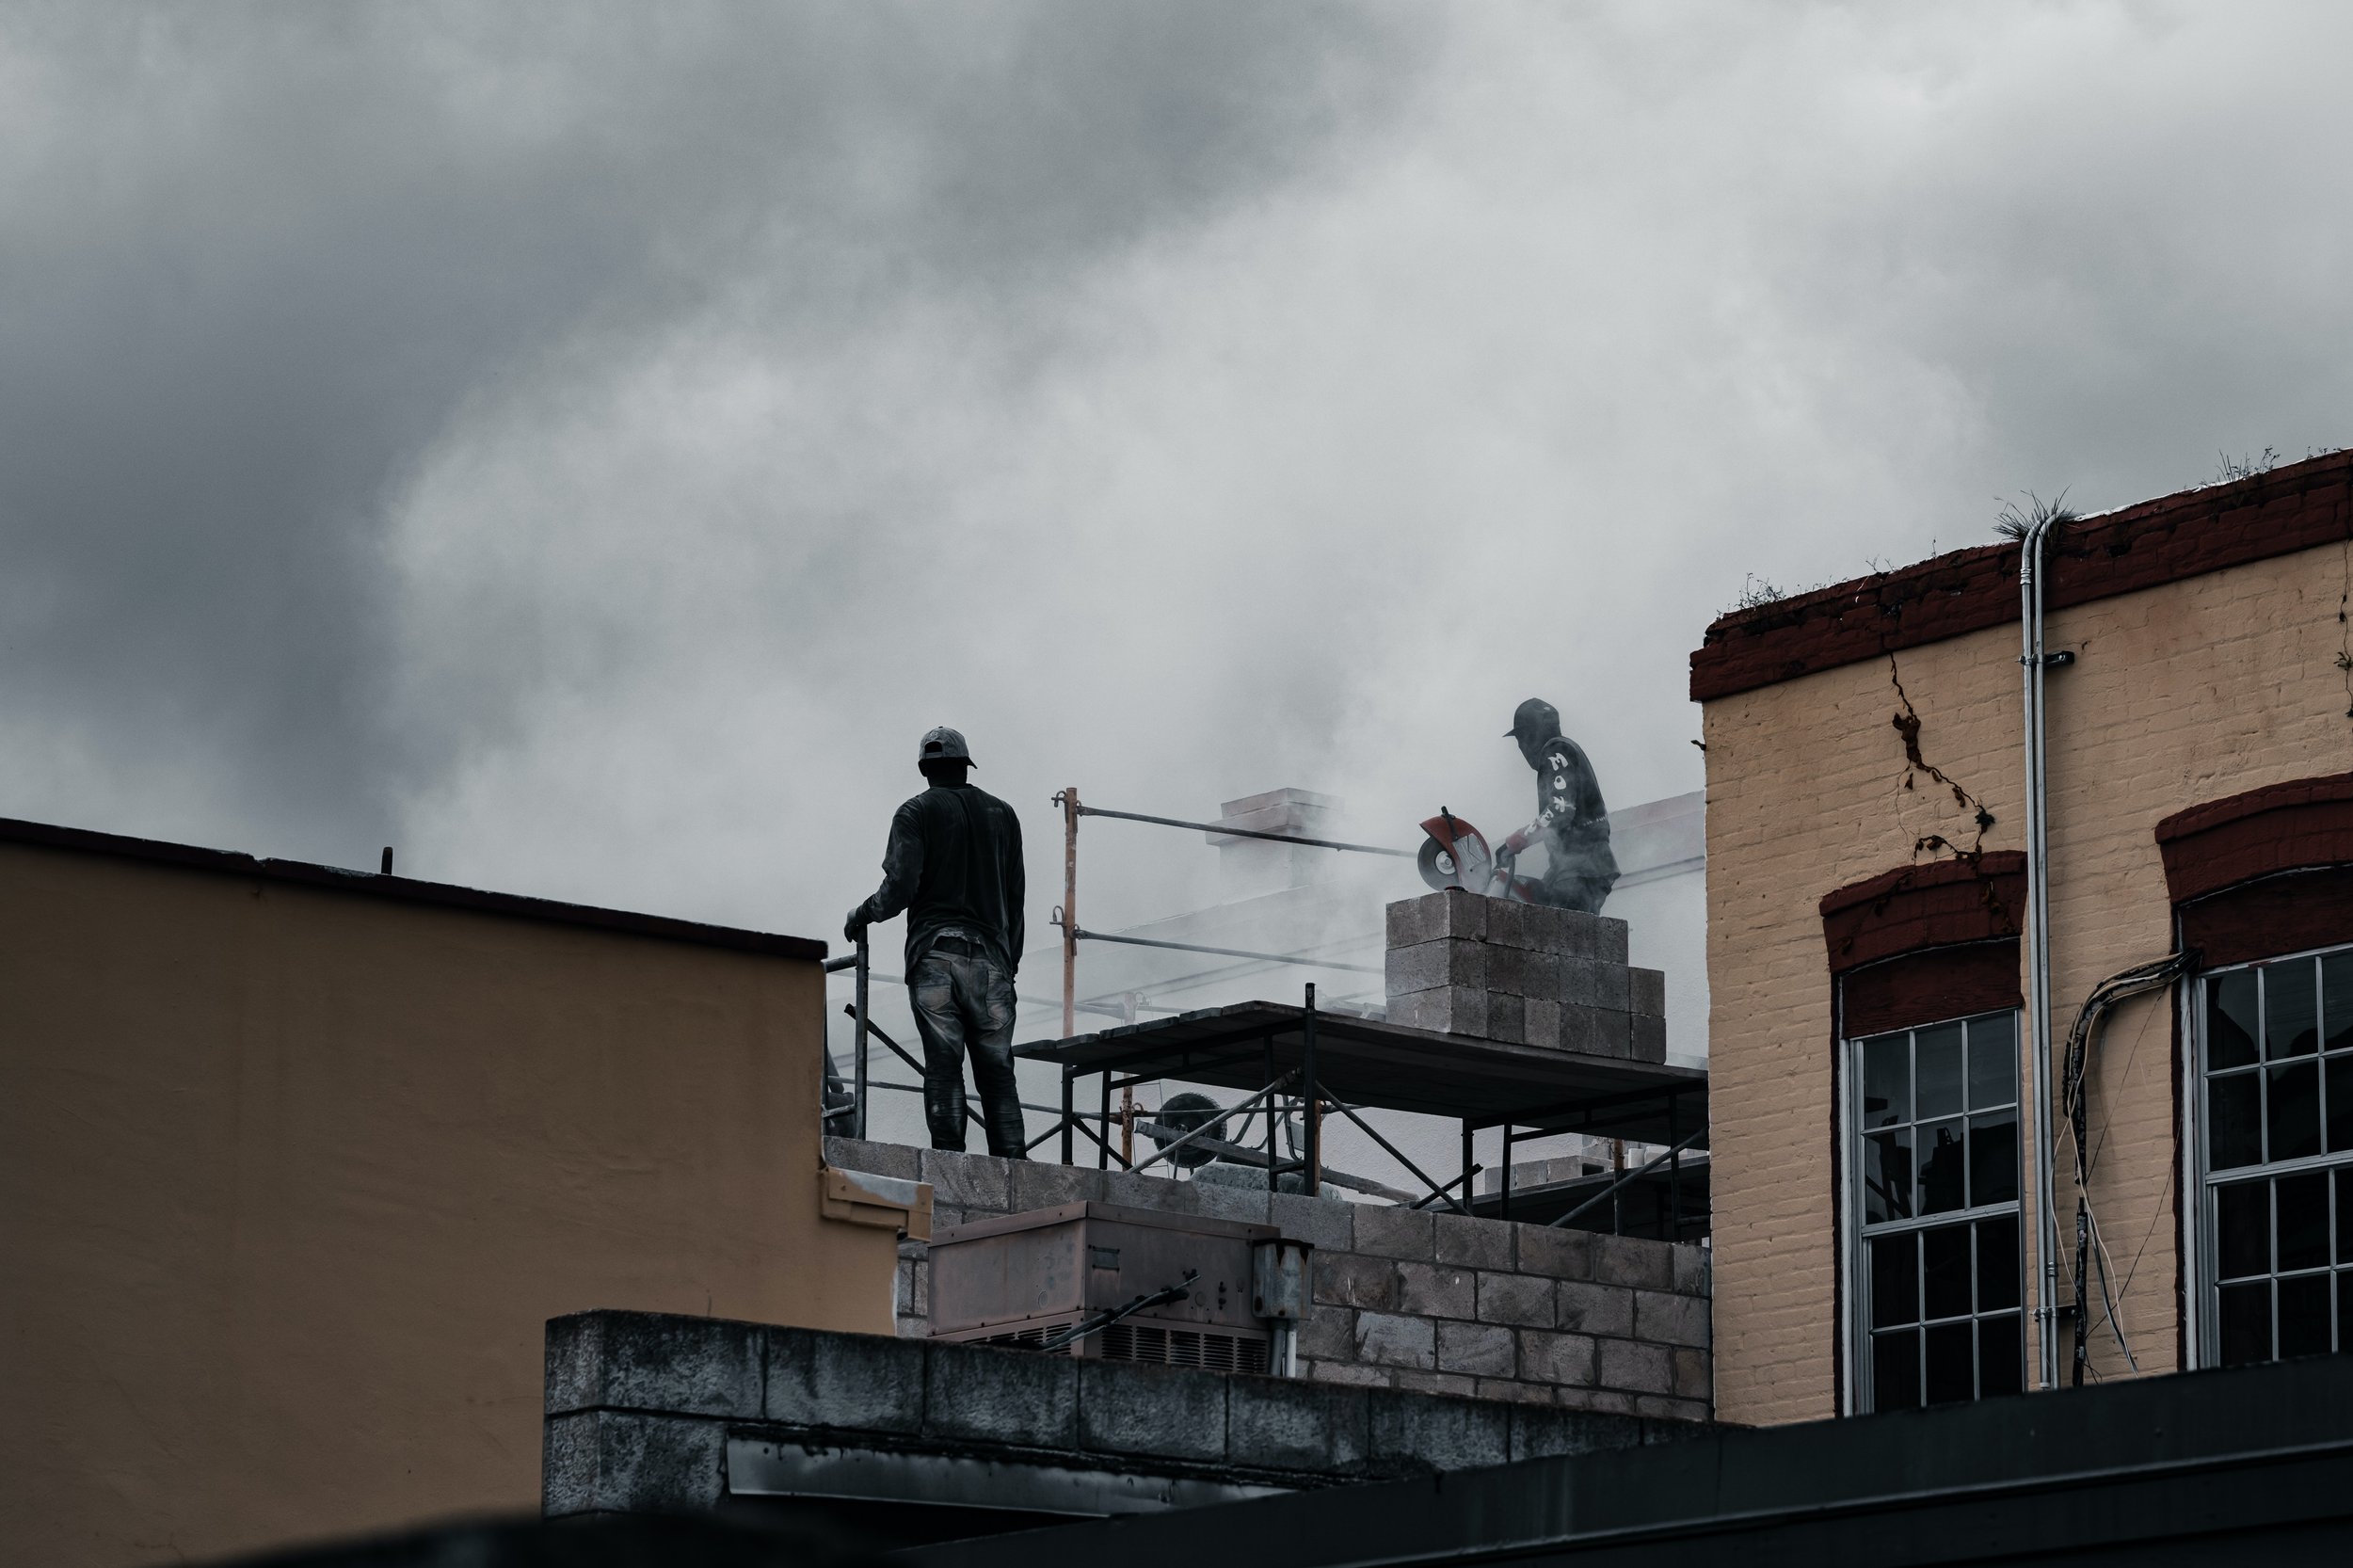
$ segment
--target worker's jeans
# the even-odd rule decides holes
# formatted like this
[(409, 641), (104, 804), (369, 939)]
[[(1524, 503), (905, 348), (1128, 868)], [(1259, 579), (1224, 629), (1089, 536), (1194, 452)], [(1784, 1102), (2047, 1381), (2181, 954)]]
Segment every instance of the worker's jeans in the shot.
[(908, 980), (910, 1000), (925, 1054), (924, 1105), (933, 1148), (962, 1152), (966, 1146), (967, 1100), (962, 1064), (968, 1046), (990, 1154), (1007, 1158), (1025, 1159), (1026, 1131), (1018, 1099), (1012, 1051), (1016, 1009), (1014, 980), (1000, 965), (960, 939), (945, 937), (916, 965)]

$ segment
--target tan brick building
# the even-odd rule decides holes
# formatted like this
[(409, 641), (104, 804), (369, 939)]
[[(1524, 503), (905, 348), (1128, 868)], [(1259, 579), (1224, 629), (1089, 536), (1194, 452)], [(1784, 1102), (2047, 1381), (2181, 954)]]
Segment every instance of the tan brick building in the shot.
[[(1718, 1403), (1726, 1419), (1776, 1423), (2039, 1384), (2033, 1100), (2017, 1088), (2028, 954), (2019, 544), (1968, 550), (1720, 619), (1691, 661), (1706, 748)], [(2353, 965), (2327, 952), (2353, 942), (2353, 505), (2341, 453), (2062, 526), (2046, 544), (2045, 648), (2075, 656), (2046, 674), (2048, 947), (2054, 1061), (2026, 1080), (2054, 1098), (2052, 1280), (2059, 1382), (2073, 1375), (2078, 1192), (2069, 1118), (2057, 1096), (2072, 1027), (2096, 984), (2126, 968), (2195, 949), (2192, 972), (2109, 1010), (2085, 1054), (2086, 1205), (2105, 1248), (2113, 1327), (2095, 1268), (2087, 1281), (2089, 1375), (2102, 1379), (2353, 1346)]]

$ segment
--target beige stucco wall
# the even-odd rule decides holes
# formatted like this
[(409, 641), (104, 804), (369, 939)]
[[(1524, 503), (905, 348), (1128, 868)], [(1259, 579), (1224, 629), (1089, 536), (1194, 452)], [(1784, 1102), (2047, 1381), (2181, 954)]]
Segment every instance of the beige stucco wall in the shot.
[[(1705, 703), (1718, 1408), (1726, 1420), (1769, 1424), (1834, 1414), (1839, 1242), (1833, 1195), (1832, 999), (1817, 902), (1823, 893), (1911, 860), (1913, 840), (1931, 832), (1969, 843), (1967, 815), (1925, 776), (1909, 792), (1889, 660), (1881, 659)], [(2047, 678), (2054, 1038), (2062, 1043), (2079, 1001), (2101, 977), (2170, 951), (2170, 913), (2153, 828), (2167, 813), (2246, 789), (2353, 767), (2353, 736), (2338, 611), (2348, 575), (2345, 549), (2333, 545), (2048, 615), (2048, 646), (2079, 649), (2079, 663)], [(2173, 1017), (2164, 999), (2141, 999), (2112, 1015), (2091, 1084), (2092, 1139), (2105, 1139), (2090, 1194), (2119, 1272), (2132, 1274), (2121, 1315), (2143, 1373), (2178, 1365)], [(2019, 647), (2016, 623), (1897, 653), (1893, 664), (1922, 720), (1922, 754), (1987, 804), (1997, 818), (1985, 848), (2024, 847)], [(2062, 1145), (2057, 1176), (2062, 1234), (2059, 1298), (2072, 1300), (2073, 1155)], [(2110, 1377), (2127, 1372), (2112, 1339), (2092, 1345), (2093, 1369)]]
[(579, 1308), (633, 1307), (888, 1334), (896, 1249), (891, 1232), (819, 1219), (819, 965), (506, 917), (426, 907), (112, 857), (0, 843), (0, 1537), (8, 1561), (108, 1565), (165, 1561), (468, 1511), (537, 1507), (543, 1320)]

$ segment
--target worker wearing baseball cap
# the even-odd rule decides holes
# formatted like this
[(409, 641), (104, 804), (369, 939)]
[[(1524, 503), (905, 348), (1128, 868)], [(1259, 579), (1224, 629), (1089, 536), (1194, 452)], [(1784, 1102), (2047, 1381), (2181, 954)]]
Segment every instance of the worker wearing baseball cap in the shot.
[(908, 913), (904, 968), (914, 1016), (925, 1051), (924, 1106), (933, 1147), (962, 1152), (966, 1136), (965, 1057), (969, 1053), (990, 1154), (1025, 1159), (1026, 1137), (1011, 1051), (1015, 1021), (1015, 978), (1023, 943), (1024, 872), (1019, 822), (1012, 808), (966, 781), (973, 762), (962, 733), (943, 727), (929, 730), (920, 743), (918, 763), (930, 787), (900, 807), (891, 823), (881, 888), (848, 915), (844, 935), (855, 944), (872, 922)]
[(1505, 737), (1514, 740), (1527, 762), (1536, 772), (1539, 819), (1546, 824), (1544, 838), (1547, 862), (1540, 883), (1543, 904), (1598, 914), (1620, 874), (1611, 845), (1608, 814), (1592, 764), (1580, 747), (1562, 733), (1558, 709), (1547, 702), (1532, 697), (1519, 705)]

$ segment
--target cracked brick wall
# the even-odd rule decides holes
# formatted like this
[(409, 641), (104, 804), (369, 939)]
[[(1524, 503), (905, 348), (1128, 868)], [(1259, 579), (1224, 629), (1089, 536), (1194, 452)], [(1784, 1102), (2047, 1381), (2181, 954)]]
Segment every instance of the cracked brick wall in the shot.
[[(1912, 862), (1925, 837), (1977, 844), (1973, 812), (1931, 782), (1903, 789), (1908, 763), (1887, 658), (1880, 656), (1705, 700), (1714, 1312), (1718, 1411), (1742, 1424), (1822, 1419), (1839, 1409), (1839, 1176), (1833, 1141), (1834, 1017), (1819, 900), (1826, 892)], [(2172, 913), (2154, 826), (2169, 814), (2255, 787), (2344, 770), (2353, 738), (2340, 609), (2353, 586), (2353, 547), (2333, 543), (2048, 612), (2045, 645), (2079, 657), (2048, 677), (2053, 1031), (2061, 1043), (2082, 1000), (2101, 978), (2172, 950)], [(2179, 1356), (2176, 1050), (2169, 1002), (2160, 996), (2131, 1000), (2110, 1016), (2091, 1094), (2102, 1149), (2090, 1200), (2132, 1276), (2119, 1311), (2143, 1373), (2177, 1370)], [(2009, 621), (1901, 649), (1897, 658), (1923, 754), (1993, 816), (1980, 847), (1996, 853), (2023, 847), (2019, 636), (2012, 583)], [(2060, 1293), (2072, 1297), (2072, 1196), (2061, 1153)], [(2133, 1375), (2105, 1335), (2089, 1347), (2099, 1376)], [(2339, 487), (2335, 528), (2353, 534), (2353, 514)]]
[[(1712, 1412), (1708, 1251), (1705, 1247), (1363, 1204), (1204, 1185), (1137, 1175), (829, 1138), (826, 1156), (833, 1165), (926, 1181), (935, 1187), (935, 1227), (1085, 1200), (1273, 1225), (1316, 1246), (1314, 1312), (1300, 1334), (1301, 1375), (1316, 1382), (1458, 1395), (1668, 1418), (1708, 1419)], [(897, 1322), (904, 1336), (928, 1334), (928, 1249), (920, 1242), (902, 1242)]]

